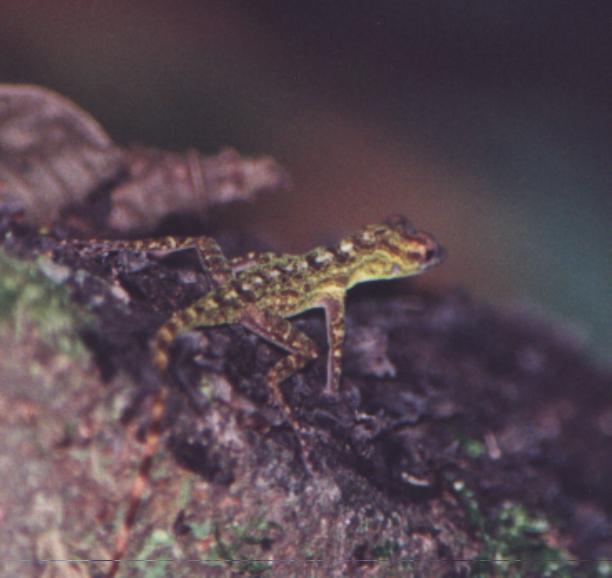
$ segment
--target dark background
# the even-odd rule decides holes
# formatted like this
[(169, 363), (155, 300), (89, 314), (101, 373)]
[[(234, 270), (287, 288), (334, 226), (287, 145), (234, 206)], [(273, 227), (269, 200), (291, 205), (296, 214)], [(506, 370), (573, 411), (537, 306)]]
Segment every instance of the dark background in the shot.
[(247, 154), (271, 154), (289, 169), (295, 185), (290, 193), (271, 196), (229, 213), (236, 222), (270, 238), (286, 251), (301, 251), (392, 213), (406, 213), (418, 226), (434, 233), (451, 253), (446, 265), (426, 276), (425, 282), (465, 287), (490, 302), (507, 305), (525, 304), (562, 319), (604, 357), (612, 344), (612, 172), (612, 98), (612, 10), (609, 2), (482, 1), (431, 0), (403, 2), (190, 1), (61, 2), (3, 2), (0, 6), (0, 81), (43, 84), (70, 97), (97, 117), (117, 141), (181, 150), (192, 146), (211, 153), (228, 144)]

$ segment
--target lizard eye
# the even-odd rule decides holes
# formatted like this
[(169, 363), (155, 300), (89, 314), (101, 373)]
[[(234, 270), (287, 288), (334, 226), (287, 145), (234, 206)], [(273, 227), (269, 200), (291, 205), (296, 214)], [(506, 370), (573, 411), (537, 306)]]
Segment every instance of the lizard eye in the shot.
[(445, 250), (441, 246), (436, 246), (438, 247), (426, 249), (425, 258), (426, 262), (434, 260), (441, 261), (445, 258), (446, 254)]

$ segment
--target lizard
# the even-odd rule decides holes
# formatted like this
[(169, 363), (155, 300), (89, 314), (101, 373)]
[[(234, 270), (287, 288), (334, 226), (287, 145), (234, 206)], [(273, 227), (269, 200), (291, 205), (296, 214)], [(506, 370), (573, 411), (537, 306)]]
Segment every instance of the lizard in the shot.
[[(348, 290), (358, 284), (371, 281), (403, 278), (420, 274), (441, 262), (445, 252), (432, 235), (415, 229), (402, 217), (394, 217), (381, 224), (370, 225), (344, 238), (333, 247), (318, 247), (304, 254), (251, 253), (228, 260), (214, 239), (207, 237), (178, 237), (125, 241), (89, 240), (94, 247), (111, 250), (121, 249), (158, 255), (189, 249), (195, 250), (202, 268), (211, 280), (213, 289), (191, 305), (175, 312), (160, 326), (151, 342), (152, 363), (162, 375), (168, 372), (172, 344), (179, 335), (195, 328), (239, 324), (288, 353), (268, 371), (267, 380), (274, 403), (281, 408), (285, 417), (296, 431), (301, 444), (302, 429), (282, 393), (280, 384), (318, 357), (317, 347), (311, 339), (292, 325), (289, 318), (311, 309), (322, 308), (325, 313), (328, 347), (325, 392), (336, 396), (340, 390), (342, 367), (342, 349), (345, 333), (345, 297)], [(129, 533), (145, 488), (152, 460), (161, 436), (161, 424), (165, 412), (166, 388), (160, 388), (154, 402), (139, 473), (132, 486), (130, 504), (116, 542), (112, 566), (106, 577), (114, 577), (126, 550)]]

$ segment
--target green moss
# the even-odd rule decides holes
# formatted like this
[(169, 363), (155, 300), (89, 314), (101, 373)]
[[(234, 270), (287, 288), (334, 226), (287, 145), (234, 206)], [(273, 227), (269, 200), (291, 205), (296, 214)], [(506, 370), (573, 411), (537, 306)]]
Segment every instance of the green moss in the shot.
[(213, 401), (215, 389), (213, 384), (209, 378), (205, 373), (201, 379), (199, 389), (200, 394), (202, 395), (202, 399), (209, 401)]
[(493, 521), (483, 515), (475, 494), (462, 480), (454, 480), (453, 489), (464, 507), (470, 524), (480, 537), (484, 547), (471, 566), (470, 578), (489, 578), (494, 577), (515, 578), (531, 577), (546, 578), (568, 578), (594, 576), (593, 574), (579, 572), (575, 562), (570, 559), (566, 552), (549, 544), (545, 538), (550, 526), (546, 518), (533, 516), (521, 505), (509, 502), (504, 504)]
[(484, 547), (478, 561), (474, 563), (470, 577), (475, 578), (484, 578), (492, 576), (502, 576), (510, 578), (520, 578), (526, 576), (537, 576), (541, 578), (571, 578), (577, 576), (575, 563), (569, 560), (567, 554), (560, 549), (551, 546), (546, 542), (545, 534), (549, 529), (549, 524), (544, 518), (531, 516), (524, 507), (516, 504), (508, 503), (503, 506), (494, 522), (488, 525), (488, 531), (483, 534)]
[(213, 523), (209, 520), (205, 520), (204, 522), (198, 523), (190, 523), (190, 528), (193, 536), (198, 540), (202, 540), (209, 537), (213, 531)]
[(175, 541), (171, 535), (167, 531), (158, 529), (151, 532), (137, 556), (136, 567), (142, 571), (145, 578), (163, 578), (168, 575), (169, 570), (169, 566), (172, 562), (174, 557), (173, 549), (175, 545)]
[(239, 573), (255, 575), (260, 575), (273, 568), (272, 563), (265, 560), (267, 556), (265, 546), (267, 542), (272, 543), (282, 531), (282, 526), (274, 522), (263, 519), (256, 519), (244, 525), (233, 524), (224, 530), (223, 537), (217, 533), (217, 545), (210, 549), (208, 555), (209, 559), (232, 560), (232, 569)]
[(398, 553), (400, 548), (396, 542), (392, 540), (388, 539), (381, 543), (373, 545), (371, 549), (372, 558), (384, 560), (388, 560)]
[(17, 260), (7, 256), (5, 252), (0, 250), (0, 324), (8, 326), (19, 340), (24, 334), (26, 327), (31, 326), (36, 330), (41, 339), (62, 353), (75, 357), (85, 356), (85, 349), (77, 334), (77, 330), (90, 322), (86, 315), (71, 303), (68, 290), (62, 284), (67, 278), (68, 271), (42, 258), (35, 263)]
[(190, 477), (184, 477), (181, 482), (175, 508), (178, 511), (182, 510), (187, 507), (188, 504), (191, 497), (193, 485), (193, 478), (189, 476)]
[(457, 480), (453, 482), (453, 488), (457, 496), (463, 505), (467, 514), (470, 525), (474, 530), (485, 531), (485, 521), (474, 493), (462, 480)]
[(461, 440), (461, 445), (463, 450), (469, 457), (474, 459), (480, 457), (485, 454), (486, 450), (484, 445), (481, 441), (471, 438), (465, 438)]
[(260, 544), (267, 540), (271, 539), (272, 535), (282, 531), (282, 526), (281, 526), (275, 522), (267, 521), (264, 519), (257, 519), (245, 526), (236, 525), (232, 526), (232, 530), (236, 538), (241, 541), (248, 544)]

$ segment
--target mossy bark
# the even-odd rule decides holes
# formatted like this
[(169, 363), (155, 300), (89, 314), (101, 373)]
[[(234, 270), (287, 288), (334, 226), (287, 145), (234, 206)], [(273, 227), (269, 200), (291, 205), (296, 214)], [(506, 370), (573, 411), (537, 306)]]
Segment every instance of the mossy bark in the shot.
[[(458, 292), (425, 292), (409, 282), (359, 288), (349, 298), (342, 395), (336, 398), (323, 395), (325, 355), (282, 386), (298, 420), (310, 426), (311, 475), (304, 468), (296, 438), (280, 412), (269, 405), (264, 375), (282, 353), (239, 327), (212, 328), (181, 340), (175, 349), (174, 378), (161, 384), (172, 389), (165, 422), (165, 442), (155, 459), (149, 495), (139, 511), (122, 576), (516, 576), (608, 576), (612, 570), (605, 562), (578, 563), (572, 560), (612, 558), (612, 459), (612, 372), (598, 367), (564, 329), (537, 319), (532, 312), (496, 311)], [(101, 562), (45, 562), (41, 559), (106, 559), (112, 552), (114, 533), (126, 508), (126, 494), (138, 465), (151, 391), (161, 383), (148, 361), (147, 338), (167, 313), (208, 290), (204, 276), (190, 274), (190, 263), (137, 261), (130, 255), (96, 256), (65, 252), (52, 241), (30, 234), (12, 237), (7, 249), (25, 259), (46, 252), (66, 269), (45, 271), (56, 283), (42, 282), (34, 264), (11, 260), (1, 273), (4, 285), (15, 274), (24, 283), (5, 309), (0, 334), (3, 357), (0, 372), (2, 501), (2, 557), (8, 560), (1, 572), (6, 576), (101, 576), (108, 564)], [(324, 320), (314, 312), (294, 321), (326, 352)], [(44, 333), (46, 304), (65, 320), (51, 338)], [(35, 286), (42, 297), (34, 305), (19, 302)], [(55, 298), (58, 282), (64, 285), (73, 302)]]

